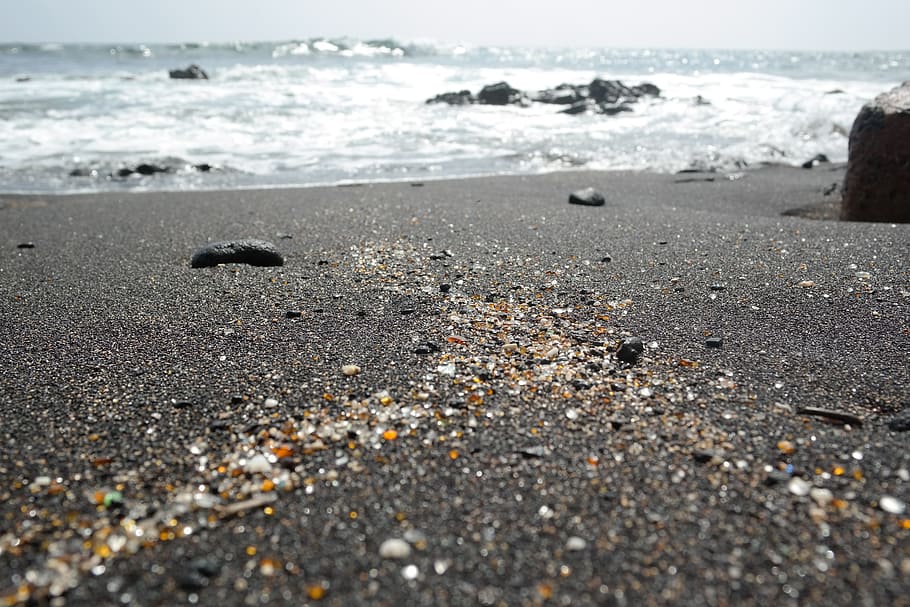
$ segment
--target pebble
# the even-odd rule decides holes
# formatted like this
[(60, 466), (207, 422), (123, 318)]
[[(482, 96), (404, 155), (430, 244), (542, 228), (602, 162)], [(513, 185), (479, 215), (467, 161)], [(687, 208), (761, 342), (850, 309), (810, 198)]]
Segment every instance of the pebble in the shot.
[(644, 350), (644, 345), (643, 340), (639, 337), (631, 337), (624, 340), (621, 344), (617, 353), (617, 358), (622, 362), (631, 365), (635, 364)]
[(903, 432), (910, 431), (910, 407), (898, 415), (890, 420), (889, 419), (888, 425), (889, 429), (896, 432)]
[(346, 376), (356, 376), (361, 372), (361, 368), (359, 366), (351, 364), (345, 365), (341, 368), (342, 373)]
[(584, 539), (577, 536), (572, 536), (567, 539), (566, 545), (566, 549), (570, 551), (579, 551), (583, 550), (587, 547), (587, 543)]
[(833, 500), (833, 494), (829, 489), (813, 487), (809, 492), (810, 497), (820, 506), (823, 507), (829, 505)]
[(245, 471), (249, 473), (260, 473), (264, 474), (271, 471), (271, 466), (266, 457), (260, 454), (257, 454), (248, 460), (244, 468)]
[(271, 398), (267, 398), (264, 402), (264, 407), (268, 408), (272, 408), (277, 407), (279, 403), (277, 399)]
[(879, 503), (882, 510), (889, 513), (898, 515), (903, 514), (906, 510), (906, 504), (893, 496), (885, 495), (880, 498)]
[(788, 483), (788, 490), (793, 494), (800, 497), (808, 495), (811, 489), (811, 487), (808, 482), (799, 477), (792, 477)]
[(391, 538), (384, 541), (379, 548), (379, 554), (382, 558), (393, 559), (404, 559), (409, 557), (411, 553), (411, 546), (405, 541), (398, 538)]
[(25, 242), (17, 245), (18, 250), (19, 249), (31, 249), (35, 248), (35, 244), (32, 242)]
[(302, 316), (302, 312), (298, 310), (289, 310), (284, 314), (288, 318), (299, 318)]
[(193, 253), (190, 263), (192, 268), (210, 267), (228, 263), (239, 263), (257, 266), (280, 266), (284, 264), (284, 259), (273, 243), (261, 240), (250, 239), (248, 240), (236, 240), (211, 243), (198, 249)]
[(572, 204), (588, 206), (602, 206), (606, 203), (603, 194), (590, 187), (573, 192), (569, 195), (569, 203)]
[(718, 337), (712, 337), (707, 339), (705, 343), (706, 347), (711, 348), (723, 348), (723, 339)]

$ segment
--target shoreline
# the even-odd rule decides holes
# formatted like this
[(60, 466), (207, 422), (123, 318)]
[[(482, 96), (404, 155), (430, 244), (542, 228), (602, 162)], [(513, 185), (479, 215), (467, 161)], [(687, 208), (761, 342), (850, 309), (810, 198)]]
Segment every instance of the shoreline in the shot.
[[(908, 417), (910, 334), (910, 226), (809, 220), (781, 214), (839, 200), (824, 191), (843, 179), (842, 165), (812, 169), (766, 168), (730, 180), (720, 174), (678, 175), (586, 171), (337, 187), (0, 197), (0, 365), (0, 492), (7, 531), (0, 535), (0, 597), (43, 600), (60, 593), (69, 603), (269, 603), (293, 600), (324, 604), (672, 604), (910, 604), (903, 588), (910, 571), (910, 461), (899, 421)], [(191, 252), (209, 241), (257, 237), (273, 242), (286, 258), (282, 267), (189, 268)], [(569, 192), (591, 186), (605, 193), (604, 207), (568, 205)], [(640, 336), (644, 351), (631, 367), (616, 357), (621, 342)]]

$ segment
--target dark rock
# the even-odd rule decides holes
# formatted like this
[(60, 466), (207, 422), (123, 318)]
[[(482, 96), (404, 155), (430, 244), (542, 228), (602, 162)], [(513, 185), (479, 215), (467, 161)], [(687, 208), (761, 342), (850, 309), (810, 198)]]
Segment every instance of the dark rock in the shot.
[(907, 408), (895, 417), (888, 421), (888, 425), (889, 429), (896, 432), (903, 432), (910, 431), (910, 408)]
[(35, 248), (35, 244), (32, 242), (25, 242), (17, 245), (18, 250), (19, 249), (31, 249)]
[(128, 177), (134, 173), (134, 170), (130, 168), (121, 168), (116, 171), (115, 175), (119, 177)]
[(719, 284), (713, 284), (709, 287), (711, 291), (723, 291), (726, 289), (726, 285), (717, 283)]
[(610, 256), (603, 256), (600, 261), (603, 263), (608, 263), (612, 261), (612, 257)]
[(193, 255), (190, 263), (192, 268), (210, 267), (226, 263), (241, 263), (256, 266), (280, 266), (284, 264), (284, 259), (272, 243), (260, 240), (237, 240), (212, 243), (196, 250)]
[(826, 90), (825, 95), (827, 95), (846, 94), (844, 93), (846, 92), (841, 89), (833, 89), (828, 91), (827, 92)]
[(586, 100), (582, 100), (572, 104), (570, 107), (559, 111), (559, 113), (571, 115), (576, 115), (581, 114), (587, 112), (590, 108), (595, 106)]
[(816, 154), (816, 155), (802, 164), (801, 167), (805, 169), (811, 169), (821, 164), (830, 162), (829, 158), (823, 154)]
[(590, 187), (573, 192), (569, 195), (569, 203), (572, 204), (588, 206), (603, 206), (605, 203), (604, 195)]
[(850, 132), (847, 170), (843, 189), (844, 193), (841, 211), (841, 220), (910, 223), (910, 124), (910, 80), (892, 90), (877, 97), (861, 109)]
[(698, 463), (707, 463), (717, 458), (722, 461), (724, 457), (724, 453), (722, 451), (710, 449), (701, 449), (693, 452), (693, 459)]
[(626, 103), (618, 103), (616, 104), (600, 104), (598, 107), (600, 113), (611, 116), (621, 113), (633, 111), (632, 107)]
[(631, 337), (623, 340), (617, 352), (617, 358), (623, 363), (630, 365), (634, 365), (639, 359), (644, 350), (644, 345), (643, 340), (639, 337)]
[(706, 340), (705, 345), (709, 348), (723, 348), (723, 339), (718, 337), (712, 337), (707, 339)]
[(287, 310), (285, 314), (286, 318), (299, 318), (302, 316), (302, 312), (298, 310)]
[(438, 352), (440, 348), (435, 344), (431, 342), (422, 342), (415, 348), (414, 353), (420, 355), (426, 355)]
[(20, 76), (22, 77), (18, 77), (14, 80), (18, 83), (22, 83), (29, 82), (33, 79), (32, 78), (28, 76)]
[(451, 285), (447, 283), (444, 283), (439, 285), (439, 289), (441, 293), (446, 293), (450, 292), (451, 288)]
[(440, 94), (433, 98), (426, 101), (427, 104), (444, 103), (450, 105), (468, 105), (476, 103), (478, 101), (468, 89), (456, 92), (448, 92)]
[(207, 73), (197, 65), (193, 64), (184, 69), (169, 70), (169, 77), (172, 79), (208, 79)]
[(520, 104), (528, 100), (521, 91), (512, 87), (506, 82), (500, 82), (494, 84), (485, 86), (478, 95), (477, 99), (480, 104), (493, 105), (503, 105)]
[(99, 173), (96, 169), (84, 168), (76, 168), (69, 172), (69, 177), (98, 177)]
[(190, 407), (193, 405), (192, 401), (186, 400), (180, 400), (172, 399), (172, 405), (174, 408), (181, 409)]
[(199, 172), (209, 172), (215, 169), (215, 167), (207, 163), (202, 163), (198, 164), (191, 165), (193, 169)]
[(586, 88), (567, 84), (563, 84), (553, 89), (549, 89), (537, 92), (535, 95), (531, 96), (531, 101), (542, 103), (562, 105), (573, 105), (580, 101), (583, 101), (588, 95)]
[(775, 469), (770, 470), (764, 480), (764, 484), (767, 486), (773, 486), (779, 484), (785, 484), (789, 482), (792, 477), (785, 472)]
[(143, 175), (151, 175), (159, 173), (169, 172), (169, 168), (151, 164), (140, 164), (135, 167), (134, 172)]

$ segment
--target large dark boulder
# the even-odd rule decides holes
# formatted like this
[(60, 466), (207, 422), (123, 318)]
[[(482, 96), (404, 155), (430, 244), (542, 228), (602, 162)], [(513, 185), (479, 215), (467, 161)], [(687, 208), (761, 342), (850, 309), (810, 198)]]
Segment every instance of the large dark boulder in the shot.
[(848, 165), (844, 183), (841, 220), (910, 223), (910, 80), (892, 90), (877, 97), (861, 109), (850, 132), (848, 154)]
[(208, 76), (206, 72), (196, 64), (192, 64), (185, 69), (177, 69), (168, 71), (171, 79), (208, 79)]
[(489, 105), (507, 105), (523, 103), (525, 96), (521, 91), (512, 87), (506, 82), (501, 82), (485, 86), (478, 95), (478, 99), (479, 103)]

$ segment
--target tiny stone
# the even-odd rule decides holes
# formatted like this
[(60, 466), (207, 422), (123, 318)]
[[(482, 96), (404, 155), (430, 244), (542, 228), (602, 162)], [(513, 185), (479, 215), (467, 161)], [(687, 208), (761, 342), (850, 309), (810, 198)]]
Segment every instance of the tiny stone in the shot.
[(393, 559), (404, 559), (410, 556), (411, 552), (411, 546), (405, 541), (398, 538), (391, 538), (384, 541), (379, 548), (379, 554), (382, 558)]
[(810, 497), (820, 506), (825, 507), (833, 501), (833, 494), (829, 489), (812, 487), (809, 492)]
[(882, 510), (889, 513), (898, 515), (903, 514), (906, 510), (906, 504), (895, 497), (885, 495), (880, 498), (879, 503)]
[(451, 289), (451, 285), (446, 283), (444, 283), (439, 285), (439, 289), (441, 293), (448, 293)]
[(801, 497), (809, 494), (811, 487), (806, 481), (798, 477), (792, 477), (788, 483), (788, 490), (793, 494)]
[(353, 376), (357, 375), (361, 372), (361, 368), (359, 366), (351, 364), (341, 366), (342, 373), (346, 376)]
[(612, 261), (612, 257), (610, 256), (603, 256), (600, 261), (603, 263), (608, 263)]
[(257, 454), (248, 460), (244, 468), (245, 471), (249, 473), (260, 473), (264, 474), (271, 471), (271, 466), (266, 457), (260, 454)]
[(566, 545), (566, 549), (570, 551), (579, 551), (584, 550), (587, 546), (587, 542), (582, 538), (576, 536), (572, 536), (567, 539)]
[(415, 348), (414, 353), (420, 355), (425, 355), (434, 353), (439, 351), (439, 347), (435, 344), (431, 342), (422, 342)]
[(601, 206), (605, 204), (605, 198), (601, 193), (589, 187), (578, 191), (572, 192), (569, 197), (569, 203), (572, 204), (588, 206)]
[(716, 337), (712, 337), (707, 339), (705, 343), (706, 347), (711, 348), (723, 348), (723, 342), (722, 338)]
[(25, 242), (17, 245), (18, 250), (19, 249), (31, 249), (35, 248), (35, 244), (32, 242)]
[(272, 398), (267, 398), (264, 402), (264, 406), (267, 408), (272, 408), (277, 407), (279, 403), (276, 399)]
[(302, 312), (298, 310), (289, 310), (284, 314), (288, 318), (299, 318), (302, 316)]

